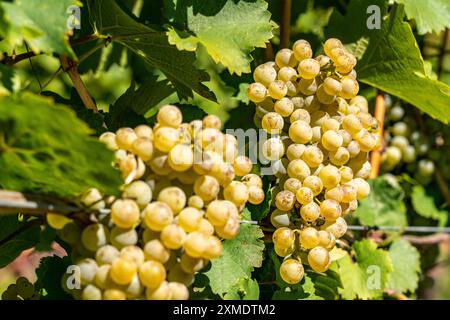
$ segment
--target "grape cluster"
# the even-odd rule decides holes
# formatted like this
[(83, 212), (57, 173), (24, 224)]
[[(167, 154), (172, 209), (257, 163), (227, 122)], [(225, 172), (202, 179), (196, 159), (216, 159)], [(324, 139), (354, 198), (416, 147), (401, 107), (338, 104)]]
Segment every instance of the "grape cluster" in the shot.
[(272, 136), (263, 145), (262, 150), (265, 157), (271, 161), (273, 172), (280, 181), (273, 191), (275, 208), (270, 218), (276, 230), (273, 234), (275, 253), (284, 258), (279, 274), (286, 283), (293, 284), (300, 282), (304, 274), (303, 264), (307, 264), (316, 272), (326, 272), (330, 263), (330, 250), (335, 246), (336, 240), (345, 234), (347, 227), (344, 217), (357, 208), (358, 200), (367, 197), (371, 188), (366, 181), (371, 171), (368, 153), (378, 147), (379, 143), (376, 132), (378, 124), (368, 111), (368, 101), (363, 97), (358, 95), (359, 87), (354, 69), (356, 62), (355, 57), (347, 51), (338, 39), (328, 39), (324, 44), (325, 54), (312, 58), (313, 54), (310, 44), (304, 40), (297, 40), (292, 49), (282, 49), (275, 55), (275, 62), (268, 62), (258, 66), (253, 73), (255, 83), (250, 84), (247, 91), (248, 98), (256, 104), (255, 124)]
[[(125, 181), (121, 198), (105, 197), (96, 189), (90, 189), (81, 198), (82, 205), (89, 209), (101, 211), (89, 225), (82, 227), (73, 221), (64, 221), (63, 217), (52, 214), (47, 215), (48, 224), (58, 229), (61, 238), (74, 246), (73, 257), (79, 267), (82, 289), (69, 291), (77, 298), (114, 300), (125, 299), (187, 299), (189, 295), (188, 287), (192, 284), (195, 273), (203, 269), (209, 261), (220, 256), (222, 249), (221, 239), (234, 239), (240, 230), (240, 215), (246, 203), (259, 204), (265, 199), (260, 177), (251, 173), (252, 163), (248, 157), (238, 155), (238, 145), (235, 137), (221, 132), (221, 120), (210, 114), (202, 120), (195, 120), (190, 123), (182, 123), (182, 112), (176, 106), (166, 105), (159, 110), (155, 127), (141, 125), (135, 128), (121, 128), (114, 133), (108, 132), (101, 135), (99, 140), (116, 153), (114, 165), (119, 168)], [(67, 281), (66, 275), (63, 279), (63, 287)]]
[(39, 300), (40, 296), (38, 291), (36, 290), (34, 286), (27, 278), (23, 277), (19, 277), (16, 281), (16, 283), (10, 284), (7, 288), (3, 293), (1, 299), (4, 300)]
[[(393, 172), (404, 167), (417, 180), (423, 184), (428, 184), (432, 179), (433, 174), (435, 170), (435, 161), (446, 157), (447, 152), (436, 152), (438, 149), (443, 147), (444, 141), (440, 143), (438, 133), (431, 132), (427, 135), (423, 134), (411, 109), (407, 110), (402, 106), (400, 102), (393, 104), (390, 96), (386, 94), (386, 113), (384, 138), (386, 145), (381, 158), (382, 164), (382, 170), (385, 172)], [(437, 124), (435, 120), (429, 128), (436, 128)]]

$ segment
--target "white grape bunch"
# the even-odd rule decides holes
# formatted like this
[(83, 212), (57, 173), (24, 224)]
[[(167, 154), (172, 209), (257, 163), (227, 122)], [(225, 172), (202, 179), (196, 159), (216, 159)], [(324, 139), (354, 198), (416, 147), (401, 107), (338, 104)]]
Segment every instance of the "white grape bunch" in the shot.
[(88, 224), (83, 226), (65, 217), (48, 213), (47, 220), (49, 225), (57, 229), (59, 236), (73, 247), (72, 258), (80, 270), (81, 290), (67, 290), (66, 277), (62, 281), (63, 287), (77, 299), (96, 300), (123, 300), (127, 299), (174, 300), (188, 299), (194, 275), (208, 265), (210, 260), (218, 258), (222, 251), (222, 240), (233, 239), (239, 234), (241, 213), (246, 203), (259, 204), (264, 200), (261, 177), (251, 173), (252, 161), (245, 156), (238, 155), (238, 144), (235, 137), (221, 132), (221, 121), (217, 116), (209, 115), (202, 120), (195, 120), (190, 123), (183, 123), (181, 111), (176, 106), (166, 105), (157, 113), (157, 123), (152, 127), (143, 124), (135, 128), (123, 128), (102, 134), (99, 139), (116, 154), (113, 165), (121, 171), (124, 181), (121, 198), (104, 196), (97, 189), (91, 189), (81, 196), (81, 203), (85, 208), (101, 211)]
[(316, 272), (327, 271), (331, 260), (329, 251), (333, 249), (337, 239), (346, 234), (347, 226), (344, 217), (356, 209), (359, 200), (368, 196), (371, 188), (367, 182), (371, 168), (368, 158), (369, 152), (377, 148), (380, 143), (377, 134), (378, 123), (369, 112), (367, 99), (358, 95), (359, 87), (354, 69), (357, 62), (355, 57), (347, 51), (338, 39), (328, 39), (324, 44), (324, 54), (314, 58), (310, 44), (304, 40), (297, 40), (291, 49), (282, 49), (276, 54), (274, 62), (267, 62), (257, 67), (253, 74), (255, 82), (248, 87), (247, 96), (256, 105), (255, 124), (272, 136), (264, 143), (263, 154), (277, 169), (278, 186), (273, 189), (274, 205), (270, 220), (276, 230), (273, 234), (274, 251), (284, 260), (280, 268), (281, 279), (290, 284), (300, 283), (304, 274), (304, 265), (308, 265)]

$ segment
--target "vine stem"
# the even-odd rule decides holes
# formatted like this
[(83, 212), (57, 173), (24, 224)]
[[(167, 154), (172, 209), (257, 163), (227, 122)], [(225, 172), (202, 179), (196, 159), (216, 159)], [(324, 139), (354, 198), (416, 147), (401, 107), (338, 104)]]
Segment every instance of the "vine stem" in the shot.
[(442, 242), (446, 242), (450, 240), (450, 235), (441, 233), (442, 234), (435, 234), (426, 236), (422, 236), (406, 235), (402, 236), (402, 239), (406, 240), (413, 244), (422, 245), (428, 245), (437, 244)]
[(290, 37), (291, 25), (291, 14), (292, 0), (280, 0), (281, 2), (281, 11), (280, 32), (280, 48), (285, 48), (289, 46)]
[(371, 169), (370, 178), (373, 179), (378, 177), (380, 169), (381, 159), (381, 155), (383, 148), (383, 141), (384, 121), (386, 108), (385, 104), (385, 100), (384, 93), (378, 89), (378, 93), (376, 98), (375, 109), (375, 117), (379, 124), (378, 131), (378, 136), (380, 143), (380, 145), (378, 149), (371, 152), (370, 162), (371, 164)]
[(77, 67), (77, 63), (73, 60), (65, 56), (61, 56), (60, 59), (61, 64), (64, 71), (67, 72), (74, 86), (78, 93), (86, 108), (93, 110), (94, 112), (98, 112), (98, 109), (95, 103), (89, 93), (79, 74)]

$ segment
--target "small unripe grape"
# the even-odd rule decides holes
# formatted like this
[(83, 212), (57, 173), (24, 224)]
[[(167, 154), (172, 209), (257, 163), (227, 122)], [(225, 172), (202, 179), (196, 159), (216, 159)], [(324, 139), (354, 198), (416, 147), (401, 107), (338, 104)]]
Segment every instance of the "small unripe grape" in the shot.
[(178, 130), (174, 128), (162, 126), (157, 129), (156, 130), (154, 134), (154, 146), (159, 150), (163, 152), (169, 152), (178, 142), (180, 138)]
[(207, 115), (207, 116), (203, 118), (202, 123), (205, 128), (211, 128), (215, 129), (220, 130), (222, 123), (220, 119), (220, 118), (215, 115)]
[(203, 257), (203, 256), (208, 248), (208, 246), (207, 242), (208, 236), (205, 234), (201, 232), (192, 232), (187, 235), (186, 238), (184, 245), (183, 244), (184, 249), (189, 256), (195, 258)]
[(313, 54), (311, 47), (308, 41), (304, 40), (298, 40), (294, 43), (293, 48), (293, 52), (295, 57), (298, 61), (302, 61), (302, 60), (311, 58)]
[(248, 189), (249, 195), (248, 202), (254, 205), (257, 205), (263, 202), (265, 198), (264, 190), (255, 186), (249, 186)]
[(152, 199), (152, 191), (149, 185), (143, 181), (134, 181), (125, 187), (122, 196), (124, 198), (129, 198), (136, 201), (136, 202), (141, 209), (146, 207)]
[(326, 40), (323, 46), (325, 54), (331, 57), (331, 51), (336, 48), (343, 48), (343, 44), (342, 43), (339, 39), (334, 38), (330, 38)]
[(296, 159), (300, 159), (306, 149), (306, 146), (303, 144), (298, 144), (294, 143), (294, 144), (289, 145), (286, 152), (286, 155), (290, 161), (292, 161)]
[(178, 216), (178, 224), (187, 232), (192, 232), (197, 230), (199, 224), (203, 217), (203, 214), (197, 209), (189, 207), (183, 209)]
[(144, 286), (148, 288), (158, 288), (163, 282), (166, 278), (166, 271), (164, 267), (160, 262), (151, 260), (142, 264), (139, 268), (139, 278)]
[(169, 288), (171, 292), (171, 300), (188, 300), (189, 296), (189, 292), (187, 288), (184, 284), (176, 282), (169, 282)]
[[(249, 85), (247, 89), (247, 96), (251, 101), (256, 103), (261, 102), (266, 98), (268, 91), (265, 86), (261, 83), (256, 82)], [(270, 94), (270, 89), (269, 92)]]
[(405, 113), (404, 109), (401, 106), (397, 105), (390, 109), (388, 113), (388, 119), (392, 121), (398, 121), (402, 119), (404, 117)]
[(176, 128), (181, 125), (182, 121), (182, 114), (180, 110), (175, 106), (171, 105), (166, 105), (161, 108), (157, 114), (157, 121), (160, 125), (165, 126), (172, 127)]
[(391, 131), (394, 136), (408, 136), (409, 132), (409, 130), (408, 125), (404, 122), (397, 122), (392, 126)]
[(279, 228), (273, 233), (272, 238), (274, 244), (280, 248), (289, 248), (294, 244), (295, 240), (295, 234), (293, 230), (289, 228), (285, 227), (281, 227), (283, 228)]
[(319, 62), (313, 59), (309, 58), (310, 59), (305, 59), (300, 62), (298, 66), (298, 72), (301, 77), (305, 79), (314, 79), (320, 72), (320, 66)]
[(279, 80), (275, 80), (269, 85), (268, 89), (268, 93), (270, 97), (277, 100), (281, 99), (286, 96), (288, 90), (286, 85), (283, 81)]
[(227, 221), (224, 225), (215, 227), (215, 232), (216, 230), (217, 235), (224, 239), (229, 240), (233, 239), (236, 237), (239, 232), (240, 228), (240, 224), (238, 219), (236, 218), (231, 218), (227, 220)]
[(139, 207), (135, 201), (128, 199), (118, 200), (114, 202), (111, 208), (111, 219), (115, 225), (119, 226), (118, 227), (126, 229), (131, 228), (138, 224), (140, 219), (140, 212)]
[(270, 218), (271, 222), (271, 223), (275, 228), (288, 227), (290, 224), (290, 218), (288, 213), (277, 209), (273, 211)]
[(334, 187), (338, 185), (341, 179), (339, 169), (332, 165), (328, 165), (324, 167), (323, 167), (319, 173), (319, 177), (322, 181), (325, 188), (329, 189)]
[(172, 296), (172, 292), (169, 286), (167, 281), (163, 281), (158, 288), (147, 288), (146, 291), (146, 296), (147, 300), (171, 300)]
[(309, 167), (314, 168), (318, 167), (322, 162), (323, 162), (324, 158), (323, 152), (316, 146), (312, 145), (311, 146), (307, 146), (301, 157), (301, 159), (305, 162), (306, 162)]
[(341, 215), (342, 211), (342, 209), (338, 202), (334, 200), (329, 199), (325, 199), (320, 205), (320, 212), (323, 217), (327, 220), (330, 221), (334, 221)]
[(301, 229), (299, 241), (302, 246), (307, 249), (310, 249), (316, 247), (319, 243), (319, 233), (315, 228), (311, 227), (308, 227), (302, 230)]
[(311, 127), (309, 124), (301, 120), (296, 120), (298, 121), (293, 122), (289, 128), (289, 136), (292, 141), (296, 143), (304, 144), (310, 142), (312, 138), (313, 134)]
[(140, 125), (133, 129), (138, 137), (142, 137), (147, 138), (151, 140), (155, 139), (154, 138), (153, 130), (150, 126), (146, 125)]
[(295, 199), (295, 194), (290, 191), (286, 190), (283, 190), (276, 195), (275, 200), (275, 204), (278, 209), (284, 211), (291, 211), (294, 206), (296, 198)]
[(390, 147), (387, 147), (385, 152), (386, 156), (386, 161), (389, 165), (393, 167), (397, 165), (401, 160), (402, 156), (400, 149), (397, 149), (399, 148), (392, 146), (388, 146)]
[(294, 110), (294, 105), (290, 99), (288, 98), (283, 98), (281, 99), (276, 101), (274, 105), (274, 110), (283, 117), (287, 117), (291, 115)]
[(237, 181), (233, 181), (225, 188), (223, 193), (226, 200), (230, 201), (236, 205), (238, 207), (246, 203), (248, 199), (249, 195), (248, 194), (248, 188), (244, 183)]
[(281, 264), (280, 269), (280, 275), (283, 280), (287, 283), (292, 284), (296, 284), (300, 282), (304, 276), (304, 270), (303, 266), (300, 261), (299, 261), (295, 259), (287, 259)]
[[(413, 163), (416, 159), (417, 158), (416, 151), (414, 147), (410, 145), (407, 145), (402, 151), (402, 160), (406, 163)], [(400, 137), (399, 135), (398, 137)]]
[(358, 95), (359, 89), (359, 84), (353, 77), (345, 76), (341, 79), (342, 91), (338, 94), (345, 99), (351, 99)]
[(295, 159), (289, 163), (287, 170), (289, 177), (298, 179), (298, 180), (302, 181), (311, 174), (311, 172), (309, 167), (303, 160), (297, 159)]
[(309, 188), (312, 192), (314, 196), (318, 196), (322, 191), (323, 189), (323, 184), (322, 180), (318, 177), (313, 175), (306, 177), (303, 182), (303, 187)]
[(330, 257), (329, 252), (324, 248), (319, 246), (310, 250), (308, 254), (308, 262), (312, 269), (317, 272), (324, 272), (328, 269), (330, 262)]
[(199, 196), (205, 201), (210, 201), (216, 198), (220, 190), (220, 186), (219, 183), (216, 178), (206, 175), (200, 177), (195, 181), (194, 186), (194, 192)]
[(94, 188), (90, 188), (82, 195), (81, 199), (81, 203), (87, 207), (94, 210), (103, 209), (105, 206), (105, 202), (103, 201), (103, 197), (98, 189)]
[(242, 176), (241, 182), (242, 182), (248, 186), (246, 187), (255, 186), (259, 188), (263, 188), (263, 184), (262, 180), (258, 175), (254, 174), (248, 174), (243, 177)]
[(192, 195), (194, 196), (189, 197), (188, 202), (188, 206), (191, 207), (201, 210), (204, 206), (204, 202), (202, 198), (196, 195)]
[(127, 128), (121, 128), (116, 131), (116, 143), (119, 149), (130, 150), (134, 141), (138, 138), (134, 130), (130, 128), (126, 127)]
[(174, 215), (172, 210), (166, 203), (157, 201), (150, 204), (145, 208), (143, 212), (144, 222), (147, 227), (148, 228), (155, 231), (161, 231), (167, 226), (171, 224), (174, 218)]
[(395, 136), (390, 140), (390, 144), (397, 147), (398, 148), (403, 151), (409, 144), (409, 142), (407, 138), (403, 136)]
[(429, 177), (430, 176), (434, 173), (435, 169), (435, 166), (433, 161), (427, 159), (423, 159), (418, 162), (418, 173), (423, 176), (425, 177)]
[(340, 147), (341, 147), (343, 143), (343, 139), (341, 135), (334, 131), (329, 130), (322, 134), (321, 143), (324, 148), (330, 151), (335, 151)]
[(119, 148), (116, 142), (116, 136), (114, 133), (110, 132), (105, 132), (99, 137), (99, 141), (105, 144), (108, 149), (114, 151), (118, 150)]
[(272, 161), (278, 160), (282, 158), (284, 154), (284, 145), (282, 141), (277, 137), (273, 138), (271, 138), (265, 141), (262, 146), (262, 152), (265, 158)]
[(300, 210), (301, 217), (306, 221), (308, 222), (312, 222), (318, 219), (320, 215), (320, 206), (313, 202), (311, 202), (302, 206)]
[(275, 57), (275, 62), (278, 67), (284, 67), (288, 66), (291, 67), (295, 67), (295, 66), (298, 62), (295, 58), (294, 53), (292, 50), (285, 48), (277, 52), (276, 56)]
[(137, 265), (132, 261), (127, 259), (121, 258), (117, 258), (112, 264), (110, 270), (110, 276), (114, 282), (120, 285), (127, 285), (131, 282), (137, 271)]
[(175, 215), (177, 214), (185, 207), (186, 203), (186, 196), (184, 192), (181, 188), (177, 187), (168, 187), (161, 190), (161, 191), (158, 196), (158, 201), (166, 203), (172, 210), (172, 211)]
[(101, 247), (107, 244), (109, 240), (109, 231), (104, 225), (96, 223), (97, 224), (92, 224), (86, 227), (83, 231), (81, 236), (81, 240), (84, 247), (89, 250), (94, 252)]
[(260, 83), (267, 87), (275, 80), (277, 76), (277, 72), (274, 67), (269, 64), (262, 64), (255, 68), (253, 75), (255, 82)]

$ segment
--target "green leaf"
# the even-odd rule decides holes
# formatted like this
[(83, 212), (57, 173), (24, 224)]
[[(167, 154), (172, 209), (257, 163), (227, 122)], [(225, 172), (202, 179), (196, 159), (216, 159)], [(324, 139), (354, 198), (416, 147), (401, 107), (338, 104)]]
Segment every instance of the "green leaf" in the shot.
[[(211, 261), (211, 268), (204, 273), (209, 279), (209, 284), (213, 292), (222, 296), (233, 289), (231, 288), (241, 279), (249, 279), (254, 268), (261, 267), (263, 258), (264, 242), (260, 239), (264, 236), (259, 226), (248, 224), (241, 224), (240, 234), (234, 240), (225, 240), (223, 243), (222, 255), (218, 258)], [(250, 213), (246, 209), (243, 219), (250, 219)]]
[(54, 104), (51, 99), (29, 94), (17, 98), (5, 97), (0, 98), (0, 169), (0, 186), (4, 188), (24, 192), (57, 196), (64, 198), (73, 198), (89, 188), (97, 188), (107, 194), (116, 195), (122, 182), (119, 171), (109, 165), (114, 159), (113, 153), (95, 138), (90, 137), (91, 131), (67, 106)]
[(352, 0), (349, 5), (345, 17), (336, 11), (332, 14), (327, 30), (327, 37), (335, 37), (341, 39), (349, 48), (357, 53), (359, 60), (356, 69), (360, 81), (398, 97), (417, 107), (431, 116), (445, 123), (450, 121), (450, 87), (443, 83), (432, 79), (428, 77), (420, 51), (412, 31), (408, 23), (403, 21), (404, 12), (402, 8), (394, 6), (389, 15), (382, 20), (380, 29), (368, 30), (366, 23), (369, 16), (366, 12), (369, 5), (378, 5), (382, 11), (382, 15), (386, 15), (388, 7), (387, 1), (381, 0)]
[(183, 32), (179, 34), (171, 28), (168, 33), (170, 43), (175, 45), (181, 50), (195, 51), (197, 44), (203, 45), (215, 62), (224, 65), (232, 73), (240, 74), (250, 72), (251, 52), (257, 47), (265, 47), (266, 43), (272, 36), (272, 30), (273, 26), (270, 21), (271, 14), (267, 10), (268, 4), (263, 0), (247, 1), (211, 1), (173, 0), (174, 12), (174, 22), (181, 25), (192, 33)]
[(447, 0), (394, 0), (396, 2), (404, 5), (405, 11), (408, 19), (414, 19), (416, 23), (419, 35), (434, 32), (438, 33), (448, 27), (450, 27), (450, 2)]
[(421, 185), (415, 185), (412, 189), (411, 196), (411, 200), (413, 207), (417, 214), (423, 217), (439, 221), (439, 226), (445, 226), (447, 221), (448, 213), (444, 210), (439, 210), (436, 206), (433, 197), (427, 194), (425, 188)]
[(224, 300), (259, 300), (259, 287), (258, 282), (252, 279), (239, 279), (237, 283), (223, 296)]
[(368, 197), (360, 202), (355, 214), (358, 218), (361, 224), (368, 226), (397, 226), (402, 227), (407, 225), (406, 208), (403, 199), (403, 192), (401, 188), (383, 177), (377, 177), (379, 178), (369, 181), (371, 191)]
[(374, 299), (382, 297), (384, 289), (389, 281), (389, 276), (393, 269), (392, 263), (387, 252), (381, 249), (377, 249), (377, 246), (372, 240), (365, 240), (354, 242), (353, 248), (356, 262), (353, 262), (351, 256), (347, 255), (335, 262), (337, 266), (343, 288), (339, 290), (344, 299)]
[(33, 247), (39, 242), (40, 228), (35, 222), (19, 220), (17, 215), (0, 216), (0, 228), (1, 232), (0, 237), (0, 268), (4, 267), (13, 261), (25, 250)]
[(388, 286), (389, 288), (401, 293), (413, 292), (418, 288), (419, 274), (421, 270), (420, 265), (420, 255), (417, 249), (407, 241), (403, 240), (397, 240), (392, 243), (389, 249), (389, 255), (391, 259), (393, 267), (393, 270), (390, 275)]
[(180, 51), (174, 46), (169, 44), (167, 35), (164, 32), (156, 31), (137, 21), (113, 0), (94, 0), (88, 2), (91, 22), (99, 36), (104, 37), (111, 37), (111, 40), (121, 44), (130, 49), (152, 66), (161, 70), (172, 83), (181, 99), (186, 99), (193, 96), (192, 90), (209, 99), (214, 99), (214, 96), (202, 82), (209, 80), (207, 74), (203, 71), (196, 69), (194, 65), (195, 59), (195, 54), (191, 52)]
[(4, 65), (0, 64), (0, 95), (6, 95), (14, 92), (14, 82), (15, 70)]
[(61, 280), (64, 274), (67, 270), (68, 266), (72, 264), (68, 256), (62, 258), (55, 255), (41, 259), (39, 267), (36, 270), (37, 280), (35, 284), (35, 288), (43, 292), (41, 300), (62, 300), (73, 299), (70, 295), (64, 291), (61, 285)]
[(68, 36), (71, 31), (68, 26), (68, 20), (71, 14), (66, 11), (72, 6), (81, 6), (81, 2), (77, 0), (31, 0), (23, 1), (17, 0), (11, 3), (3, 1), (0, 5), (4, 12), (3, 18), (5, 22), (3, 27), (0, 29), (0, 33), (5, 39), (11, 47), (21, 46), (25, 40), (31, 50), (37, 52), (56, 53), (76, 58), (68, 40)]

